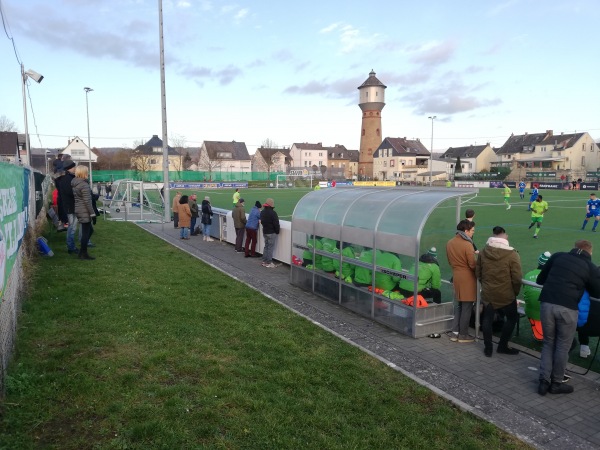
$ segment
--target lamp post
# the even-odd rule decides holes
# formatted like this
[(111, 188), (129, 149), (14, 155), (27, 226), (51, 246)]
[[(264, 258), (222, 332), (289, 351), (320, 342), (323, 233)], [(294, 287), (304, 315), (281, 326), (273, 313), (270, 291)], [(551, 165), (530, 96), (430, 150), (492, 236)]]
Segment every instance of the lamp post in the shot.
[[(27, 78), (30, 78), (40, 84), (44, 77), (38, 73), (32, 70), (24, 71), (24, 67), (22, 63), (21, 66), (22, 90), (23, 101), (24, 117), (25, 136), (26, 158), (27, 159), (26, 164), (31, 165), (30, 143), (29, 139), (28, 128), (28, 120), (26, 102), (26, 86)], [(18, 162), (18, 154), (16, 162)]]
[(49, 155), (52, 155), (52, 152), (48, 150), (45, 150), (45, 161), (46, 175), (48, 175), (49, 171), (49, 159), (50, 161)]
[(84, 89), (86, 96), (86, 109), (87, 121), (88, 143), (88, 151), (89, 173), (89, 179), (90, 187), (94, 186), (93, 185), (92, 174), (91, 148), (90, 143), (90, 137), (89, 118), (88, 95), (89, 92), (93, 91), (93, 89), (88, 87), (84, 87)]
[(432, 185), (432, 164), (433, 144), (433, 132), (434, 120), (438, 117), (434, 115), (427, 118), (431, 120), (431, 137), (430, 158), (430, 175), (429, 179), (430, 183), (429, 182), (431, 188)]

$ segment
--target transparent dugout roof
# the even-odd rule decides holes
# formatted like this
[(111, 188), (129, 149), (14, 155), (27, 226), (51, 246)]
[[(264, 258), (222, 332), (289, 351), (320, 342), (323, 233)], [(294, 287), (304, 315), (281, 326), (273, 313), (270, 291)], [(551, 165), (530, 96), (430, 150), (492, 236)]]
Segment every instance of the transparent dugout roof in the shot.
[[(311, 234), (328, 235), (333, 238), (345, 235), (343, 228), (361, 229), (372, 233), (364, 233), (373, 239), (373, 234), (404, 236), (413, 242), (419, 239), (421, 231), (430, 214), (443, 202), (446, 206), (450, 199), (477, 194), (478, 189), (466, 189), (414, 187), (380, 188), (337, 187), (310, 192), (299, 201), (293, 213), (293, 229)], [(332, 233), (335, 227), (338, 233)]]

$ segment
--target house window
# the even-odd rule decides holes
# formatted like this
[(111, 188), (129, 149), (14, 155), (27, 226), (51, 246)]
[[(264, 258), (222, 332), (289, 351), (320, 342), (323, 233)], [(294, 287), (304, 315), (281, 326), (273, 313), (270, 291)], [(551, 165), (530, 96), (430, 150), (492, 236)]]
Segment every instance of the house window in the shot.
[(385, 167), (387, 167), (387, 161), (383, 161), (384, 168)]
[(541, 152), (546, 152), (546, 147), (544, 146), (542, 147), (541, 148)]
[(217, 152), (217, 159), (232, 159), (232, 153), (230, 152)]
[(390, 160), (390, 167), (394, 167), (395, 166), (395, 162), (394, 160)]
[(586, 144), (584, 143), (582, 143), (582, 152), (585, 152), (586, 150)]
[(157, 160), (155, 158), (151, 158), (150, 160), (150, 164), (153, 165), (157, 164)]
[(404, 166), (406, 162), (405, 160), (400, 160), (402, 166)]
[(308, 161), (304, 161), (305, 165), (305, 167), (308, 167)]
[(582, 156), (581, 159), (581, 166), (585, 167), (585, 156)]

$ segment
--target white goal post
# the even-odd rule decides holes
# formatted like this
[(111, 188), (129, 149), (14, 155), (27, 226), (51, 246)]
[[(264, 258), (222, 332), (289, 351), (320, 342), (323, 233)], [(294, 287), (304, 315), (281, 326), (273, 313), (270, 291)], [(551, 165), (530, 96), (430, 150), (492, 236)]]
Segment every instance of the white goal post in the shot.
[[(301, 178), (310, 178), (310, 187), (312, 190), (313, 184), (313, 174), (306, 169), (302, 170), (290, 170), (288, 174), (276, 175), (276, 188), (284, 188), (288, 187), (288, 179)], [(292, 185), (293, 188), (293, 182)]]

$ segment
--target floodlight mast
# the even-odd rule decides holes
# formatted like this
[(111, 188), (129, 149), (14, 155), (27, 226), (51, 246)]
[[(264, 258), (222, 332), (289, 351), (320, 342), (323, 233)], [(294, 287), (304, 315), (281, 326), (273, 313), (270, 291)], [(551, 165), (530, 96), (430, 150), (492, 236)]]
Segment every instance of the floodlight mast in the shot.
[(88, 144), (88, 152), (89, 174), (89, 184), (92, 189), (93, 184), (92, 171), (91, 148), (90, 143), (90, 137), (89, 118), (88, 95), (89, 92), (93, 91), (93, 89), (89, 87), (83, 87), (86, 95), (86, 108), (87, 122)]
[[(28, 119), (26, 101), (26, 86), (27, 78), (30, 78), (40, 84), (44, 77), (38, 73), (30, 69), (27, 71), (24, 70), (24, 66), (21, 62), (22, 93), (23, 99), (24, 118), (25, 136), (26, 158), (26, 164), (31, 166), (31, 157), (29, 136), (28, 129)], [(16, 162), (18, 163), (21, 155), (17, 154)]]

